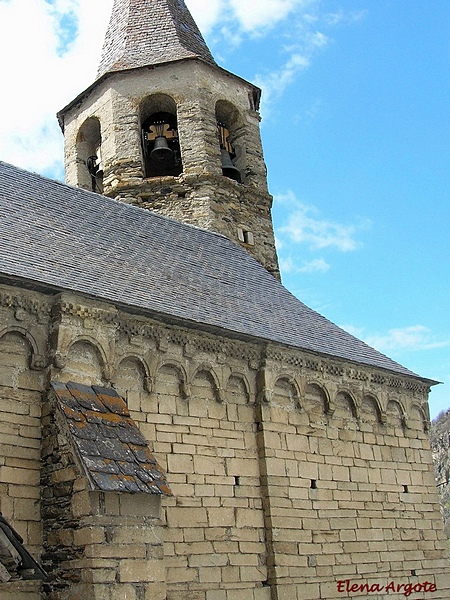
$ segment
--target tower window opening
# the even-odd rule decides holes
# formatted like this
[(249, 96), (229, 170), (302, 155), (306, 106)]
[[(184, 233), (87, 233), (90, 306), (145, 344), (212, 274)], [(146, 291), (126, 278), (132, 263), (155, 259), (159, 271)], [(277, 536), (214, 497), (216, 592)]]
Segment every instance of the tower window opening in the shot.
[(78, 132), (76, 141), (77, 163), (77, 185), (83, 188), (99, 193), (103, 193), (103, 162), (101, 154), (101, 146), (102, 142), (100, 122), (97, 117), (90, 117), (83, 123)]
[(234, 165), (233, 161), (236, 157), (235, 151), (229, 140), (230, 132), (224, 123), (218, 123), (217, 126), (221, 155), (222, 174), (227, 177), (241, 183), (241, 174), (238, 168)]
[(99, 145), (95, 151), (95, 153), (87, 158), (86, 163), (87, 168), (91, 177), (92, 191), (102, 191), (103, 165), (101, 155), (101, 149)]
[(176, 119), (175, 115), (165, 112), (153, 113), (143, 124), (142, 129), (142, 145), (145, 164), (146, 177), (167, 176), (177, 176), (181, 174), (182, 170), (182, 165)]
[(254, 246), (253, 245), (255, 244), (254, 239), (253, 233), (250, 231), (239, 227), (238, 230), (238, 237), (239, 241), (245, 244)]

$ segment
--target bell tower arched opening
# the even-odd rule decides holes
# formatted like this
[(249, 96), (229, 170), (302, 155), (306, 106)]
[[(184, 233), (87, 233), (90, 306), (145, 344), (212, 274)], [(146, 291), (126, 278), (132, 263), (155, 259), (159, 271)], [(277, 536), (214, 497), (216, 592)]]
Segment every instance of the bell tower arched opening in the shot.
[(167, 95), (157, 94), (145, 99), (141, 106), (142, 151), (145, 177), (148, 178), (166, 176), (179, 176), (183, 170), (178, 134), (177, 117), (177, 108), (173, 99)]
[(81, 126), (78, 132), (76, 143), (77, 157), (77, 165), (78, 185), (83, 188), (94, 192), (103, 193), (103, 167), (101, 155), (101, 126), (98, 117), (89, 117)]
[(221, 156), (222, 174), (227, 177), (240, 183), (244, 183), (245, 163), (244, 126), (239, 112), (231, 103), (221, 100), (216, 103), (216, 115), (217, 127)]

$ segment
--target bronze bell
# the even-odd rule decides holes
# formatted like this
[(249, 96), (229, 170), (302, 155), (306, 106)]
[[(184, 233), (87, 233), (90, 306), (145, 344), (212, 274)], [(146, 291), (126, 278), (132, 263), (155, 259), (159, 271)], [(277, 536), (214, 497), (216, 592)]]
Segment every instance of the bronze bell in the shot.
[(221, 148), (221, 161), (222, 171), (223, 175), (240, 183), (241, 181), (241, 175), (239, 169), (236, 168), (232, 162), (229, 152), (225, 148)]
[(160, 161), (170, 159), (173, 155), (173, 151), (169, 147), (165, 136), (156, 136), (154, 147), (150, 154), (152, 159)]

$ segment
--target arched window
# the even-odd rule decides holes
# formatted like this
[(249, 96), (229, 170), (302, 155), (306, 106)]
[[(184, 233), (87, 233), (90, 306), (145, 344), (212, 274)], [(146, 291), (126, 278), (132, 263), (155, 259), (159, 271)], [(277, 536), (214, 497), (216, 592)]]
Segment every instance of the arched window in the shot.
[(243, 174), (245, 171), (244, 129), (242, 120), (238, 111), (233, 105), (225, 101), (218, 101), (216, 105), (216, 118), (219, 144), (220, 146), (222, 171), (223, 175), (240, 183), (243, 183)]
[(144, 101), (141, 110), (142, 136), (142, 146), (146, 177), (177, 176), (181, 174), (183, 169), (182, 164), (177, 125), (176, 106), (172, 98), (159, 94), (148, 98)]
[(101, 131), (99, 119), (95, 117), (89, 117), (83, 124), (78, 132), (77, 141), (78, 184), (81, 187), (99, 193), (103, 193), (103, 165), (101, 155)]

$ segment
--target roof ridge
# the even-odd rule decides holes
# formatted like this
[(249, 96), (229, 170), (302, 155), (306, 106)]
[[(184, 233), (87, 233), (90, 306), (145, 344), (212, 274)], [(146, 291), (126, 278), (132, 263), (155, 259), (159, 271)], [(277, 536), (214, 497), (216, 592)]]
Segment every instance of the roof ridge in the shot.
[(198, 58), (215, 65), (214, 59), (184, 0), (115, 0), (105, 37), (97, 79), (109, 72), (116, 72), (146, 66), (166, 63), (188, 58)]

